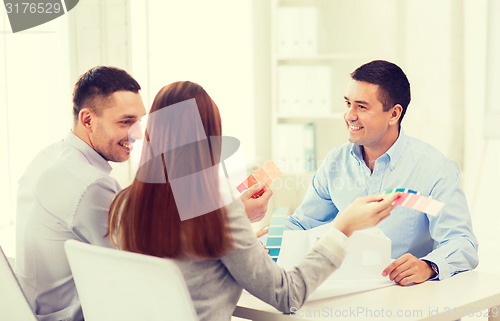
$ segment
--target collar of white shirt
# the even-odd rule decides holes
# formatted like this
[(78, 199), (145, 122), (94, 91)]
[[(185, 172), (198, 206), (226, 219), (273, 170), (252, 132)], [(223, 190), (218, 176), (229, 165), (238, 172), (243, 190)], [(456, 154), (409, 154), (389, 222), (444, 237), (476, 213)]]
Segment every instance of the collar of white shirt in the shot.
[(105, 173), (109, 175), (112, 169), (111, 165), (104, 158), (85, 142), (73, 133), (73, 132), (69, 132), (63, 140), (63, 141), (68, 144), (82, 153), (91, 165), (97, 168)]

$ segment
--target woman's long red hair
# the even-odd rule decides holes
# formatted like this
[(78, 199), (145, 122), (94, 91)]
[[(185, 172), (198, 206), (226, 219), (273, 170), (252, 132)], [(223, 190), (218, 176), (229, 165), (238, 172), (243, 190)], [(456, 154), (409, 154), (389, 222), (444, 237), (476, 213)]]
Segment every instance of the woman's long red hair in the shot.
[[(181, 221), (172, 190), (169, 175), (166, 175), (166, 183), (147, 183), (140, 180), (136, 177), (132, 184), (117, 194), (110, 208), (109, 215), (109, 234), (113, 243), (116, 241), (121, 249), (160, 257), (177, 258), (189, 255), (201, 258), (216, 258), (222, 256), (232, 248), (232, 240), (226, 227), (227, 219), (225, 207), (197, 217)], [(190, 82), (176, 82), (162, 88), (156, 96), (151, 108), (150, 114), (177, 103), (190, 99), (195, 98), (204, 128), (206, 136), (221, 136), (221, 122), (218, 108), (203, 88), (197, 84)], [(195, 157), (190, 157), (180, 150), (176, 155), (175, 151), (168, 155), (162, 154), (159, 164), (163, 163), (163, 171), (167, 174), (167, 168), (176, 168), (188, 171), (208, 162), (215, 165), (219, 163), (220, 151), (220, 144), (210, 146), (211, 154), (197, 153)], [(177, 125), (175, 130), (168, 128), (155, 128), (154, 134), (162, 133), (160, 139), (174, 141), (190, 130), (191, 122), (186, 122), (180, 129)], [(207, 184), (213, 184), (213, 189), (218, 190), (218, 177), (209, 177)], [(149, 133), (150, 129), (149, 124), (145, 137), (145, 143), (150, 140)], [(143, 149), (142, 157), (146, 157)]]

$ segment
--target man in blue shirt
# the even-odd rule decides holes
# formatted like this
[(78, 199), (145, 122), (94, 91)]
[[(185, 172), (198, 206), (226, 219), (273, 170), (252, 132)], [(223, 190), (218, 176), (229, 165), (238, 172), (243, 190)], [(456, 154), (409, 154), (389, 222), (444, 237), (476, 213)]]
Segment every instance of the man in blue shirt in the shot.
[(310, 229), (329, 222), (359, 196), (378, 194), (390, 189), (403, 188), (416, 191), (444, 202), (445, 206), (437, 216), (431, 216), (403, 206), (396, 207), (388, 218), (377, 226), (392, 240), (392, 256), (395, 260), (383, 271), (383, 275), (389, 275), (390, 279), (402, 285), (424, 282), (429, 279), (443, 279), (460, 272), (475, 268), (478, 263), (476, 238), (472, 232), (471, 220), (465, 197), (460, 184), (460, 173), (456, 163), (448, 159), (435, 148), (417, 139), (405, 135), (401, 123), (410, 102), (410, 85), (404, 72), (395, 64), (379, 60), (365, 64), (354, 71), (345, 96), (346, 108), (344, 118), (348, 129), (350, 142), (335, 148), (329, 153), (314, 176), (303, 202), (285, 224), (287, 229)]

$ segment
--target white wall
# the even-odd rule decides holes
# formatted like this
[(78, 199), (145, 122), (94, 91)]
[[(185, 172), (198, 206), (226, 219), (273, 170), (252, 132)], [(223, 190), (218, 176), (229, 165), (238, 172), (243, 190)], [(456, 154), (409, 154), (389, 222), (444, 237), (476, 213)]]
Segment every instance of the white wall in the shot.
[[(43, 147), (62, 138), (71, 128), (72, 122), (71, 109), (71, 84), (69, 78), (69, 55), (67, 26), (68, 22), (66, 15), (35, 28), (20, 33), (12, 34), (3, 5), (0, 11), (0, 100), (0, 176), (0, 202), (2, 209), (0, 216), (0, 226), (13, 223), (15, 219), (15, 199), (19, 179), (33, 157)], [(13, 249), (13, 243), (9, 243), (6, 252), (11, 256)], [(8, 238), (13, 241), (13, 235)]]
[(463, 165), (463, 121), (464, 117), (463, 88), (463, 26), (461, 1), (447, 0), (434, 1), (430, 0), (410, 1), (405, 1), (404, 20), (404, 62), (402, 66), (410, 81), (412, 94), (412, 100), (403, 122), (407, 134), (417, 137), (435, 146), (447, 156)]
[(255, 155), (255, 125), (253, 87), (252, 6), (252, 0), (237, 1), (227, 0), (205, 1), (198, 0), (172, 1), (149, 0), (147, 24), (149, 36), (148, 41), (149, 74), (148, 87), (150, 102), (162, 87), (174, 81), (187, 80), (196, 82), (203, 86), (218, 106), (220, 110), (224, 135), (234, 136), (240, 139), (247, 162), (252, 162)]
[[(497, 202), (497, 193), (500, 174), (497, 163), (500, 158), (500, 138), (485, 138), (487, 122), (486, 115), (487, 63), (487, 48), (488, 22), (486, 18), (489, 9), (487, 0), (465, 0), (465, 45), (465, 121), (464, 184), (473, 217), (474, 227), (479, 240), (480, 268), (498, 272), (500, 245), (500, 217)], [(496, 84), (497, 89), (500, 84)]]

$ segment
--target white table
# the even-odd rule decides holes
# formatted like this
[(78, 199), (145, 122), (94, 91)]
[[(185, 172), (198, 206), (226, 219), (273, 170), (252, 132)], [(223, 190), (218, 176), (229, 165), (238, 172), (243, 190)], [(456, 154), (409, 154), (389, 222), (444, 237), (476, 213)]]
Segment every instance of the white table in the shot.
[(488, 320), (500, 321), (500, 274), (493, 274), (475, 271), (461, 273), (443, 281), (428, 281), (424, 283), (405, 287), (397, 285), (379, 289), (308, 302), (293, 315), (283, 314), (271, 306), (244, 292), (233, 315), (239, 317), (259, 321), (298, 320), (421, 320), (457, 320), (465, 316), (476, 313), (475, 316), (488, 316)]

